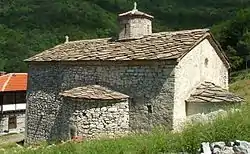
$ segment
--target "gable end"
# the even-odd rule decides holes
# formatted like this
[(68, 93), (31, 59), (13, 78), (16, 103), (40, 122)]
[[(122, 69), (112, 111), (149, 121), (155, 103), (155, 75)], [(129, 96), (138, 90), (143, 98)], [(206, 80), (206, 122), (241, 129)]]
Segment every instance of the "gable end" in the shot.
[(226, 67), (228, 69), (230, 69), (230, 64), (228, 59), (225, 53), (218, 42), (215, 39), (213, 35), (209, 32), (207, 32), (204, 36), (197, 41), (191, 48), (184, 53), (183, 52), (182, 56), (177, 59), (177, 62), (180, 62), (182, 58), (183, 58), (194, 48), (204, 40), (207, 39), (212, 46), (215, 50), (218, 56), (219, 56), (223, 63)]

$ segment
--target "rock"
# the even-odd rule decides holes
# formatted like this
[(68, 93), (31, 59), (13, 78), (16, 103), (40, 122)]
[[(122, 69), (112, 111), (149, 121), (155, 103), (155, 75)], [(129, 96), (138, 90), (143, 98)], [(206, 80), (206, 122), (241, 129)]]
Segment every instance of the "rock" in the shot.
[(83, 124), (82, 129), (89, 129), (90, 127), (90, 125), (84, 125)]
[(97, 129), (103, 129), (105, 127), (102, 125), (97, 125)]
[(220, 153), (221, 151), (225, 146), (226, 145), (225, 142), (214, 142), (210, 144), (212, 151), (214, 154)]
[(101, 110), (102, 111), (107, 111), (107, 108), (106, 107), (102, 107)]
[(235, 142), (234, 149), (235, 152), (243, 152), (245, 154), (250, 154), (250, 143), (249, 142), (236, 140)]
[(212, 144), (211, 142), (211, 147), (214, 148), (218, 148), (223, 149), (221, 148), (225, 147), (226, 143), (225, 145), (225, 142), (213, 142)]
[(220, 152), (216, 153), (217, 154), (234, 154), (235, 153), (233, 149), (233, 147), (230, 147), (226, 146), (222, 148)]
[(117, 112), (117, 108), (112, 107), (107, 110), (110, 112)]
[(205, 142), (201, 143), (201, 146), (200, 153), (205, 154), (250, 154), (250, 142), (237, 140), (234, 142), (228, 142), (227, 144), (224, 142), (214, 142), (210, 144), (210, 146), (209, 147), (209, 142)]
[(201, 154), (212, 154), (210, 147), (210, 146), (209, 142), (204, 142), (202, 143), (201, 144)]
[(212, 153), (215, 154), (219, 154), (221, 152), (221, 148), (217, 147), (215, 147), (214, 149), (213, 147)]

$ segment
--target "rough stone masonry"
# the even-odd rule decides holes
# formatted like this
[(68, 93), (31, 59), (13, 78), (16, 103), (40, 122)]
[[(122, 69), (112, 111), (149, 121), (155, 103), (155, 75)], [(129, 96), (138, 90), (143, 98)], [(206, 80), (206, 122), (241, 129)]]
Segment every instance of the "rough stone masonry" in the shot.
[[(119, 134), (129, 132), (129, 111), (128, 96), (108, 89), (97, 85), (89, 85), (89, 86), (74, 88), (70, 90), (66, 91), (60, 94), (64, 97), (63, 101), (64, 101), (62, 112), (62, 116), (63, 115), (61, 120), (64, 125), (60, 129), (62, 136), (65, 135), (64, 139), (69, 139), (75, 136), (80, 136), (85, 138), (115, 136)], [(68, 137), (66, 133), (70, 133)]]
[[(66, 101), (64, 113), (65, 113), (61, 120), (65, 126), (61, 127), (61, 131), (62, 135), (68, 135), (64, 137), (64, 139), (69, 139), (73, 136), (81, 136), (85, 138), (113, 136), (129, 131), (129, 117), (128, 102), (126, 101), (116, 102), (118, 101), (84, 101), (76, 100), (74, 101), (70, 99)], [(70, 127), (76, 130), (74, 135), (73, 130), (69, 129)], [(69, 135), (67, 133), (71, 133)]]
[[(138, 129), (145, 130), (149, 129), (154, 125), (158, 125), (162, 124), (170, 127), (172, 122), (173, 106), (174, 84), (173, 67), (164, 62), (151, 62), (143, 65), (127, 63), (123, 64), (107, 63), (103, 63), (102, 66), (94, 65), (73, 65), (68, 63), (64, 65), (55, 63), (44, 64), (40, 65), (31, 65), (29, 75), (29, 84), (34, 86), (30, 86), (27, 95), (27, 102), (33, 102), (28, 104), (27, 121), (27, 142), (35, 142), (41, 140), (51, 140), (65, 137), (61, 132), (61, 128), (65, 128), (63, 122), (65, 114), (63, 97), (58, 94), (66, 90), (81, 86), (92, 85), (98, 84), (129, 96), (129, 125), (131, 129)], [(68, 111), (76, 112), (76, 108), (73, 104), (67, 107)], [(78, 104), (78, 110), (84, 109)], [(152, 109), (152, 112), (148, 112), (150, 105)]]

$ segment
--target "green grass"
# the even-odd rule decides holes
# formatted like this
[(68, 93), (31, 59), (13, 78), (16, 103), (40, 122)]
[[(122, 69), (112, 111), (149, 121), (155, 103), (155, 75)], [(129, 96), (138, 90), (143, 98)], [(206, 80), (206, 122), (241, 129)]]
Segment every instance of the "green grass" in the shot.
[[(18, 147), (6, 148), (5, 151), (7, 154), (16, 152), (22, 154), (74, 154), (122, 154), (149, 154), (156, 153), (179, 152), (185, 151), (186, 152), (195, 153), (199, 148), (201, 142), (226, 141), (243, 140), (250, 141), (250, 105), (248, 105), (250, 101), (250, 81), (247, 76), (246, 78), (241, 77), (242, 73), (240, 73), (234, 77), (237, 78), (244, 79), (242, 80), (234, 81), (230, 86), (230, 90), (246, 98), (246, 102), (243, 106), (239, 107), (242, 111), (236, 111), (233, 113), (229, 113), (227, 117), (220, 116), (212, 122), (207, 123), (203, 124), (199, 123), (193, 124), (186, 126), (184, 130), (180, 133), (171, 133), (163, 128), (159, 128), (155, 129), (152, 133), (146, 134), (136, 134), (125, 137), (118, 139), (105, 139), (99, 140), (87, 141), (80, 143), (75, 143), (69, 142), (55, 146), (42, 145), (34, 149), (29, 147), (23, 148)], [(248, 75), (249, 73), (245, 73)], [(4, 151), (0, 151), (0, 153)]]
[(237, 81), (240, 82), (242, 80), (250, 80), (250, 69), (245, 69), (247, 70), (236, 71), (238, 72), (232, 72), (230, 75), (230, 82), (233, 83)]
[(53, 154), (58, 153), (63, 154), (74, 153), (78, 154), (82, 153), (87, 154), (130, 154), (149, 154), (153, 153), (174, 152), (179, 152), (184, 151), (192, 153), (196, 152), (201, 142), (210, 141), (232, 141), (236, 139), (249, 141), (250, 137), (250, 116), (249, 112), (250, 106), (246, 106), (242, 107), (242, 112), (237, 112), (229, 114), (227, 118), (219, 117), (212, 123), (200, 124), (199, 123), (187, 126), (182, 133), (170, 133), (162, 128), (158, 128), (149, 134), (133, 135), (119, 139), (99, 140), (88, 141), (80, 143), (74, 143), (70, 142), (63, 144), (55, 146), (48, 147), (44, 146), (35, 150), (33, 149), (23, 148), (25, 149), (13, 148), (5, 152), (9, 153), (13, 153), (16, 149), (17, 153), (30, 154), (42, 153), (47, 154)]

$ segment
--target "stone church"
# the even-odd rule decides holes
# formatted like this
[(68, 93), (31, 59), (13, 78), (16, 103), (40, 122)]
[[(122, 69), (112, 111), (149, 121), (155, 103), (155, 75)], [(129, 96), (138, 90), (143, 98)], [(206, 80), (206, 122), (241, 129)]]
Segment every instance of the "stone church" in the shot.
[(100, 135), (112, 135), (132, 131), (150, 131), (153, 127), (163, 125), (176, 130), (179, 125), (187, 116), (199, 113), (207, 113), (219, 109), (228, 104), (239, 103), (242, 99), (228, 91), (228, 71), (230, 67), (228, 60), (221, 48), (208, 29), (198, 29), (152, 33), (152, 21), (154, 17), (138, 10), (135, 5), (134, 10), (118, 15), (120, 31), (116, 38), (104, 38), (87, 40), (69, 41), (67, 37), (66, 42), (44, 51), (26, 60), (29, 66), (26, 119), (26, 143), (32, 143), (44, 140), (69, 139), (73, 136), (82, 136), (86, 138), (93, 138)]

